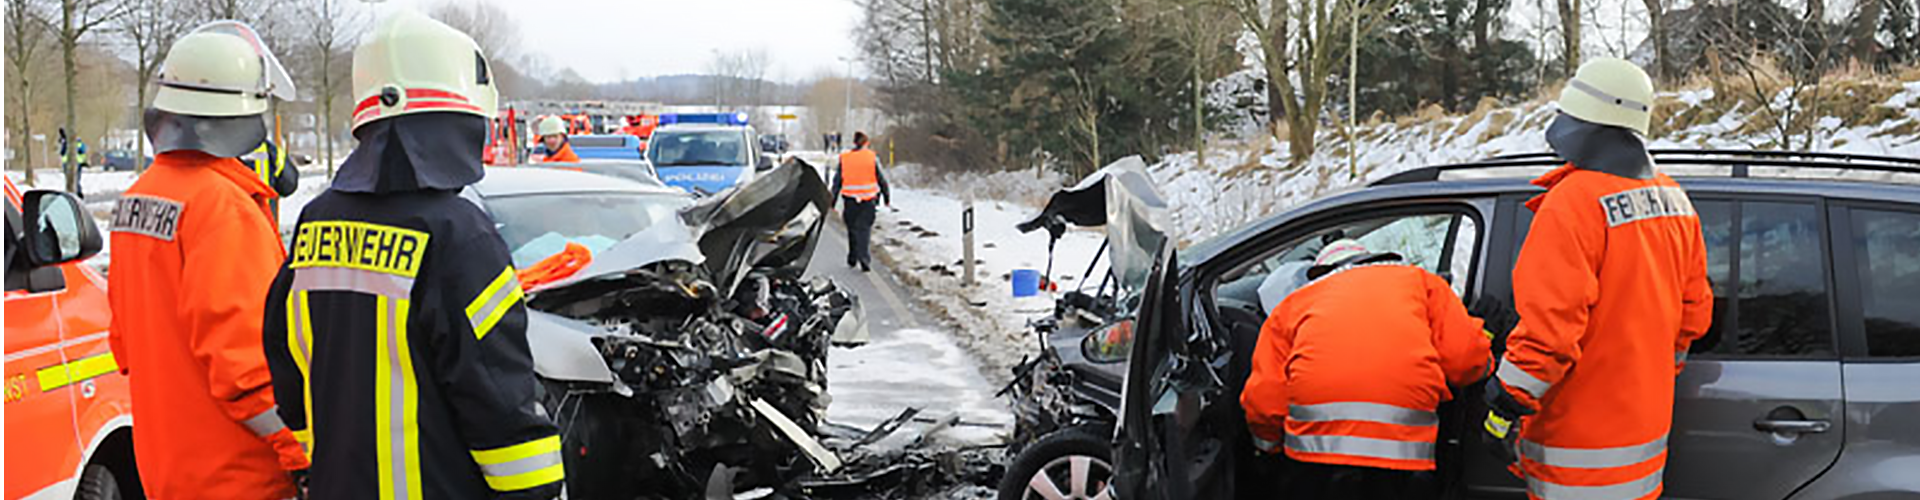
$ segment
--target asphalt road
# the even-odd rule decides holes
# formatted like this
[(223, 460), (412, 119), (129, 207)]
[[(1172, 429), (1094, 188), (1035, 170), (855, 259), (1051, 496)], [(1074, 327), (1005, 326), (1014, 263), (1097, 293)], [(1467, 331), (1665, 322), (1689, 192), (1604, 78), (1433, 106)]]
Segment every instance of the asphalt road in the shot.
[(960, 444), (987, 444), (995, 442), (1011, 427), (1011, 417), (1004, 400), (993, 396), (999, 387), (990, 385), (974, 358), (945, 332), (943, 327), (916, 309), (910, 292), (891, 279), (891, 273), (876, 261), (871, 272), (863, 273), (846, 265), (847, 239), (840, 224), (829, 224), (808, 268), (810, 274), (827, 276), (856, 293), (863, 305), (872, 341), (857, 348), (833, 348), (828, 357), (828, 390), (833, 399), (827, 411), (828, 421), (869, 429), (911, 407), (920, 408), (919, 421), (905, 427), (887, 441), (912, 438), (934, 427), (932, 423), (957, 417), (957, 424), (940, 429), (937, 436), (946, 442)]

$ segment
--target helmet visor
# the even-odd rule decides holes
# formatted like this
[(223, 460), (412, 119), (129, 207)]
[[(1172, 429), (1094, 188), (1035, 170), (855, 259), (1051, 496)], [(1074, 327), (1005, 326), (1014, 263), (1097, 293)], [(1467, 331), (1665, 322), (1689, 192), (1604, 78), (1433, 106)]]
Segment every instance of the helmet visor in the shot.
[(254, 29), (242, 22), (230, 20), (220, 20), (201, 25), (190, 33), (219, 33), (237, 37), (247, 42), (261, 60), (262, 74), (260, 80), (251, 88), (225, 90), (235, 90), (262, 96), (270, 96), (286, 101), (293, 101), (296, 96), (296, 89), (290, 76)]

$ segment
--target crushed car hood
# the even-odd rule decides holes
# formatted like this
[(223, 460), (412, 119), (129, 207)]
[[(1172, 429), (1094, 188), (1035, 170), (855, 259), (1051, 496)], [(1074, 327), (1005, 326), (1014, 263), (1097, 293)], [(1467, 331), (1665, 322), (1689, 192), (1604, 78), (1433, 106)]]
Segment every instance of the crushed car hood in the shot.
[(592, 262), (577, 274), (534, 289), (538, 291), (562, 288), (588, 281), (617, 276), (653, 263), (675, 259), (705, 266), (723, 290), (732, 290), (749, 269), (756, 267), (773, 268), (795, 277), (804, 272), (826, 218), (819, 216), (831, 208), (831, 193), (815, 167), (803, 161), (795, 159), (755, 177), (754, 181), (700, 200), (680, 212), (677, 223), (658, 223), (594, 256)]
[(1044, 226), (1051, 219), (1082, 227), (1104, 226), (1109, 247), (1111, 267), (1125, 296), (1136, 294), (1143, 286), (1160, 248), (1167, 242), (1171, 218), (1165, 198), (1156, 190), (1147, 174), (1145, 161), (1136, 155), (1116, 161), (1089, 175), (1073, 186), (1055, 192), (1041, 212), (1019, 226), (1024, 232)]

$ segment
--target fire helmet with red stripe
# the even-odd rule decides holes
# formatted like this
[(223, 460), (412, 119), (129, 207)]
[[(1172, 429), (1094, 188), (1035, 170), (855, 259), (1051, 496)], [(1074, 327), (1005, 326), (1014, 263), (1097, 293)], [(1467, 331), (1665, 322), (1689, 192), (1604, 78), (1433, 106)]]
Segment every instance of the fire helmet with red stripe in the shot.
[(471, 37), (445, 24), (404, 8), (391, 14), (355, 49), (353, 57), (353, 86), (356, 103), (351, 127), (356, 131), (368, 123), (397, 116), (418, 113), (464, 113), (489, 118), (494, 116), (498, 95), (489, 63), (480, 47)]

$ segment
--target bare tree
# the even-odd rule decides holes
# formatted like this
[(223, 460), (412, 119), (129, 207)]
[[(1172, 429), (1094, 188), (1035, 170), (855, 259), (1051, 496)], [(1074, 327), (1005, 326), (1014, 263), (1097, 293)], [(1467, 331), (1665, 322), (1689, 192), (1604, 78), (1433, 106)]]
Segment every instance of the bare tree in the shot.
[(1664, 20), (1665, 14), (1668, 10), (1673, 0), (1642, 0), (1647, 11), (1649, 36), (1654, 55), (1654, 76), (1657, 80), (1664, 81), (1674, 80), (1678, 77), (1669, 59), (1668, 50), (1669, 29)]
[(315, 84), (313, 91), (319, 110), (321, 131), (319, 135), (328, 177), (333, 178), (335, 162), (335, 105), (342, 86), (348, 79), (342, 73), (341, 58), (363, 28), (361, 11), (348, 8), (352, 0), (307, 0), (302, 7), (302, 15), (309, 20), (306, 29), (307, 49), (311, 51), (309, 69), (313, 75), (308, 79)]
[(1343, 15), (1330, 0), (1230, 0), (1229, 5), (1248, 31), (1254, 34), (1262, 51), (1264, 67), (1269, 87), (1270, 107), (1277, 111), (1270, 117), (1270, 125), (1280, 125), (1283, 119), (1287, 128), (1291, 161), (1297, 164), (1306, 161), (1315, 152), (1315, 138), (1326, 99), (1328, 82), (1333, 79), (1335, 63), (1344, 60), (1342, 55), (1332, 50), (1351, 31), (1348, 22), (1358, 22), (1356, 38), (1371, 33), (1382, 17), (1399, 0), (1374, 0), (1355, 3), (1356, 15)]
[(1730, 64), (1747, 80), (1746, 85), (1778, 148), (1810, 150), (1818, 135), (1817, 123), (1822, 111), (1823, 77), (1829, 69), (1828, 60), (1834, 45), (1820, 16), (1798, 17), (1784, 9), (1757, 9), (1750, 19), (1742, 19), (1736, 22), (1770, 25), (1780, 28), (1781, 36), (1763, 42), (1774, 48), (1782, 59), (1777, 61), (1754, 44), (1762, 41), (1743, 39), (1739, 31), (1725, 18), (1714, 19), (1721, 37), (1708, 40), (1709, 54), (1726, 54)]
[[(112, 0), (60, 0), (61, 11), (60, 24), (54, 31), (61, 50), (66, 93), (65, 102), (65, 126), (77, 144), (79, 137), (76, 118), (77, 78), (79, 70), (76, 59), (76, 55), (81, 39), (94, 29), (103, 25), (125, 13), (128, 5)], [(66, 191), (80, 193), (80, 173), (73, 154), (63, 158), (63, 170), (66, 174)]]
[(471, 36), (489, 59), (495, 61), (511, 60), (519, 54), (518, 47), (521, 37), (517, 21), (503, 9), (495, 4), (479, 0), (447, 0), (427, 8), (425, 14)]
[(1562, 49), (1561, 53), (1564, 73), (1569, 79), (1575, 74), (1581, 62), (1582, 24), (1581, 14), (1582, 6), (1582, 0), (1556, 0), (1560, 22), (1560, 27), (1562, 42)]
[(35, 184), (35, 167), (33, 160), (31, 111), (27, 107), (34, 102), (29, 67), (43, 43), (48, 32), (42, 3), (30, 0), (7, 0), (5, 8), (6, 49), (5, 56), (7, 71), (12, 77), (8, 82), (13, 88), (7, 93), (17, 101), (15, 114), (17, 121), (14, 137), (20, 142), (16, 149), (24, 153), (25, 180), (28, 185)]
[[(137, 110), (145, 110), (149, 104), (149, 88), (168, 50), (176, 39), (192, 26), (175, 4), (162, 0), (129, 0), (128, 10), (116, 25), (133, 52), (136, 80)], [(146, 168), (146, 141), (136, 140), (136, 152), (134, 159), (137, 171)]]

